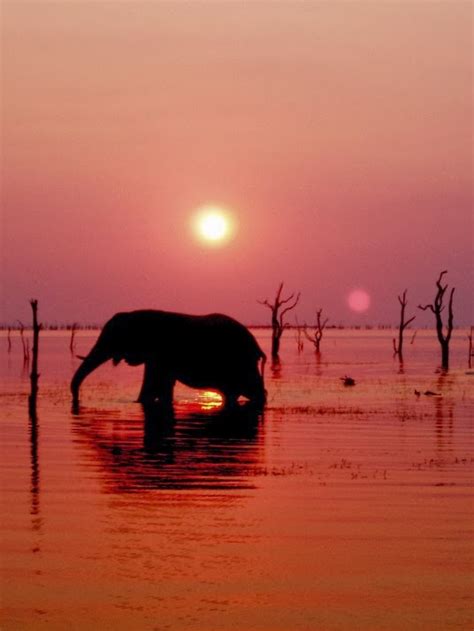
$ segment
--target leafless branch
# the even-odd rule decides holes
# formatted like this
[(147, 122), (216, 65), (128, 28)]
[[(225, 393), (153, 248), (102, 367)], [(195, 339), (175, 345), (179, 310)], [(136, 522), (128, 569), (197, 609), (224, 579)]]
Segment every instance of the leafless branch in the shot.
[[(293, 303), (284, 309), (282, 311), (279, 317), (280, 319), (280, 325), (283, 326), (283, 319), (285, 314), (291, 310), (295, 308), (299, 301), (300, 297), (300, 293), (298, 293), (295, 300), (294, 299)], [(289, 298), (288, 300), (281, 301), (280, 306), (289, 302)], [(293, 298), (294, 294), (292, 294), (291, 298)]]
[(422, 305), (418, 305), (418, 308), (424, 311), (425, 311), (428, 309), (430, 309), (434, 314), (435, 312), (435, 310), (432, 304), (428, 304), (423, 306)]
[(273, 309), (273, 305), (271, 305), (267, 298), (266, 300), (262, 301), (257, 301), (258, 303), (268, 307), (271, 309)]

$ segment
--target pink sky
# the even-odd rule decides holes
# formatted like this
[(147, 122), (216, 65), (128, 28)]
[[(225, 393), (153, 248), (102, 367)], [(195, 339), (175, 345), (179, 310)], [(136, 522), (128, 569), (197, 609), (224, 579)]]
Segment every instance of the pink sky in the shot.
[[(447, 281), (455, 286), (455, 323), (472, 323), (472, 8), (470, 2), (73, 2), (3, 2), (2, 145), (2, 322), (29, 321), (29, 298), (38, 297), (44, 322), (102, 322), (116, 311), (148, 307), (196, 313), (222, 311), (249, 323), (267, 322), (270, 313), (256, 301), (273, 296), (279, 282), (303, 294), (296, 313), (300, 321), (311, 321), (320, 306), (333, 323), (397, 323), (397, 294), (408, 287), (409, 313), (434, 297), (434, 283), (441, 269), (449, 270)], [(239, 228), (233, 240), (221, 248), (208, 248), (194, 238), (190, 225), (195, 208), (213, 201), (231, 210)], [(370, 306), (364, 314), (351, 311), (346, 298), (353, 289), (364, 289), (370, 296)], [(417, 324), (431, 324), (432, 314), (419, 312)]]

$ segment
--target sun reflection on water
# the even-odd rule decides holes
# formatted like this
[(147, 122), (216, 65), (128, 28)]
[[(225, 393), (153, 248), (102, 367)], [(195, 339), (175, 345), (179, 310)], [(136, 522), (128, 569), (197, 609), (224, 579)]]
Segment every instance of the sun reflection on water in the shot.
[(200, 392), (198, 396), (198, 403), (202, 411), (210, 411), (215, 410), (223, 406), (223, 399), (222, 395), (217, 392), (204, 390)]

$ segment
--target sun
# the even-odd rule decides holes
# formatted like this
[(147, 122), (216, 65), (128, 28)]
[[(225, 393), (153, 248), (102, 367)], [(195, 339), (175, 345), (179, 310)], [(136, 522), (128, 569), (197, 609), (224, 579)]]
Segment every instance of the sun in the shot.
[(210, 245), (221, 245), (227, 242), (233, 236), (234, 228), (234, 222), (229, 211), (221, 206), (207, 205), (199, 208), (194, 219), (194, 232), (201, 241)]
[(225, 235), (227, 231), (227, 223), (225, 217), (221, 214), (217, 212), (212, 212), (205, 215), (201, 218), (199, 226), (201, 234), (204, 238), (213, 241), (222, 239)]
[(358, 313), (362, 313), (367, 311), (369, 309), (371, 300), (368, 292), (362, 289), (355, 289), (351, 291), (347, 299), (350, 309)]

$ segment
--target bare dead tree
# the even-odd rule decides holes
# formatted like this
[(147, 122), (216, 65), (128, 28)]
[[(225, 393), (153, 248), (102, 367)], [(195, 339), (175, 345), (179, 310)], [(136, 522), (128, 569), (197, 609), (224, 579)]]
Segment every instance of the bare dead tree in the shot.
[(316, 353), (319, 354), (320, 352), (320, 346), (323, 335), (324, 330), (329, 319), (328, 317), (322, 322), (322, 313), (323, 309), (321, 307), (316, 313), (316, 322), (312, 332), (309, 333), (305, 324), (304, 333), (308, 340), (312, 342), (315, 348)]
[(474, 356), (473, 345), (473, 335), (474, 327), (472, 326), (471, 325), (470, 332), (467, 336), (469, 342), (468, 357), (468, 366), (470, 370), (472, 367), (472, 357)]
[(453, 328), (453, 297), (455, 289), (454, 287), (450, 290), (448, 305), (448, 320), (445, 328), (442, 319), (442, 313), (445, 308), (444, 300), (448, 285), (442, 285), (441, 280), (448, 270), (444, 270), (440, 274), (436, 283), (437, 291), (433, 304), (421, 305), (417, 307), (424, 311), (429, 310), (435, 315), (437, 336), (441, 347), (442, 361), (442, 368), (446, 371), (449, 367), (449, 345)]
[(11, 351), (12, 346), (11, 341), (11, 327), (8, 327), (7, 336), (7, 350), (9, 354)]
[(69, 346), (71, 354), (74, 355), (75, 347), (75, 336), (77, 328), (77, 323), (73, 323), (71, 327), (71, 333), (70, 344)]
[(400, 312), (400, 318), (398, 340), (398, 345), (394, 337), (393, 340), (394, 355), (398, 355), (401, 360), (403, 356), (403, 341), (404, 331), (408, 326), (411, 322), (415, 320), (416, 316), (412, 317), (405, 321), (405, 312), (407, 304), (406, 296), (407, 292), (407, 289), (405, 289), (402, 295), (397, 297), (401, 307)]
[(32, 359), (32, 365), (30, 377), (31, 385), (31, 390), (29, 398), (29, 413), (31, 418), (36, 418), (36, 408), (38, 388), (38, 381), (39, 377), (38, 368), (38, 356), (39, 334), (41, 327), (42, 326), (38, 323), (37, 314), (38, 301), (33, 298), (30, 302), (33, 314), (33, 336)]
[(299, 323), (297, 318), (295, 318), (296, 326), (296, 331), (295, 338), (296, 340), (298, 353), (301, 353), (304, 349), (304, 343), (302, 339), (303, 328)]
[(270, 303), (268, 299), (261, 301), (257, 301), (261, 304), (268, 307), (272, 313), (271, 319), (272, 329), (272, 347), (271, 354), (274, 359), (279, 356), (280, 341), (284, 330), (289, 325), (284, 322), (284, 315), (297, 306), (300, 296), (300, 292), (295, 296), (294, 292), (286, 298), (281, 298), (284, 282), (281, 282), (279, 286), (273, 303)]

